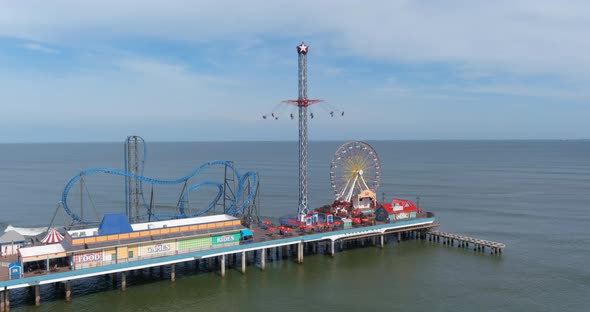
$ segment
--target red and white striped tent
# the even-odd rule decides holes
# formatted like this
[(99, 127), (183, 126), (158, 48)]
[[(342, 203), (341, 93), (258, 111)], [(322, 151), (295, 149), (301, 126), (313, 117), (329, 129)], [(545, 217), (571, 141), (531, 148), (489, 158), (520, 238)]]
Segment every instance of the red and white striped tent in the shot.
[(46, 238), (43, 238), (41, 242), (47, 244), (49, 244), (58, 243), (62, 241), (64, 237), (58, 231), (54, 229), (51, 229), (45, 237)]

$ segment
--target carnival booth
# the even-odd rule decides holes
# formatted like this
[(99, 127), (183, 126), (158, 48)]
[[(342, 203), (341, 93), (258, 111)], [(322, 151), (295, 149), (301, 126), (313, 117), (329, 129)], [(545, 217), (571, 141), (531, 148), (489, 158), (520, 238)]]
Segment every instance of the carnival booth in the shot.
[(390, 221), (389, 216), (389, 212), (383, 207), (385, 206), (380, 206), (375, 212), (375, 220), (381, 222), (385, 222)]
[(68, 264), (66, 251), (61, 244), (52, 244), (48, 245), (19, 248), (19, 258), (25, 273), (30, 272), (42, 273), (56, 270), (61, 266), (67, 265)]
[(381, 205), (387, 210), (390, 220), (393, 221), (416, 218), (418, 210), (414, 203), (409, 200), (401, 199), (394, 198), (390, 203)]
[(61, 267), (68, 266), (69, 264), (68, 257), (66, 251), (60, 242), (65, 238), (56, 229), (51, 229), (45, 237), (41, 241), (44, 245), (39, 246), (25, 247), (19, 249), (19, 258), (25, 273), (30, 272), (35, 272), (39, 273), (52, 271), (56, 271)]
[(359, 194), (354, 196), (353, 197), (352, 199), (353, 203), (353, 209), (360, 209), (363, 213), (367, 214), (368, 213), (373, 213), (375, 209), (375, 193), (372, 191), (368, 189), (364, 190)]

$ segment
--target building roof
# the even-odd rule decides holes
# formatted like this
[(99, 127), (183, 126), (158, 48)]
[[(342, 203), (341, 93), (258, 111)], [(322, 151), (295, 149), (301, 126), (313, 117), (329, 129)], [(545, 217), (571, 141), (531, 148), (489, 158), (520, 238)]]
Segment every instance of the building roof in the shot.
[(112, 213), (110, 214), (105, 214), (99, 226), (98, 231), (98, 235), (102, 235), (119, 234), (133, 232), (133, 229), (130, 224), (128, 220), (126, 215), (122, 213)]
[[(158, 235), (156, 239), (160, 240), (193, 238), (199, 236), (208, 236), (220, 234), (228, 234), (228, 232), (236, 232), (245, 228), (241, 225), (234, 225), (218, 228), (213, 231), (210, 229), (204, 229), (185, 232), (177, 232), (166, 234)], [(93, 243), (88, 243), (87, 246), (81, 244), (79, 245), (71, 245), (71, 241), (66, 239), (61, 242), (61, 245), (69, 252), (87, 249), (92, 249), (113, 246), (113, 241), (109, 241)], [(131, 244), (153, 241), (152, 237), (148, 236), (132, 238), (117, 242), (115, 243), (128, 245)], [(81, 237), (87, 237), (86, 235)]]
[(237, 218), (229, 215), (223, 214), (218, 214), (220, 215), (215, 215), (200, 217), (187, 218), (175, 219), (153, 222), (139, 223), (131, 225), (134, 231), (153, 229), (168, 227), (172, 227), (188, 225), (202, 224), (216, 222), (240, 220)]
[[(180, 226), (201, 224), (225, 221), (234, 221), (240, 219), (229, 215), (222, 214), (218, 215), (214, 215), (201, 217), (175, 219), (160, 221), (131, 224), (132, 231), (128, 231), (130, 232), (169, 227), (175, 227)], [(99, 233), (99, 228), (91, 228), (79, 229), (68, 231), (71, 237), (75, 238), (80, 237), (88, 237), (100, 235), (104, 235)]]
[(375, 193), (372, 191), (368, 189), (364, 190), (357, 196), (360, 198), (375, 198)]
[(416, 206), (409, 200), (401, 199), (394, 198), (391, 203), (382, 204), (383, 207), (387, 210), (389, 214), (396, 213), (408, 212), (412, 211), (416, 211), (418, 210)]
[(61, 244), (49, 244), (51, 245), (47, 245), (28, 247), (24, 247), (19, 249), (19, 254), (23, 257), (32, 257), (44, 255), (48, 255), (65, 252), (65, 250)]
[(17, 232), (13, 230), (11, 230), (6, 232), (1, 236), (0, 237), (0, 244), (6, 244), (16, 242), (24, 242), (25, 240), (24, 236)]

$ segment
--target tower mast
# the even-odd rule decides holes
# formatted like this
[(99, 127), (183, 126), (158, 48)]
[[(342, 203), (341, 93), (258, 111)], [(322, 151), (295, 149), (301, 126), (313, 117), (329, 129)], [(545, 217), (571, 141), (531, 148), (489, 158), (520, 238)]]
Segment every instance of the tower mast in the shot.
[(302, 42), (297, 48), (298, 58), (298, 100), (288, 100), (283, 102), (294, 105), (298, 107), (299, 127), (299, 198), (297, 214), (298, 219), (302, 220), (302, 216), (306, 215), (309, 211), (308, 204), (308, 178), (307, 174), (308, 160), (308, 117), (307, 108), (311, 105), (321, 102), (321, 100), (309, 100), (307, 92), (307, 55), (310, 48)]
[[(308, 107), (312, 105), (324, 101), (315, 99), (313, 100), (308, 99), (307, 88), (307, 55), (310, 48), (302, 42), (297, 48), (298, 58), (298, 100), (286, 100), (281, 102), (291, 105), (296, 106), (298, 110), (299, 130), (299, 199), (297, 213), (297, 218), (302, 222), (305, 215), (309, 214), (308, 199), (308, 177), (307, 173), (308, 161)], [(272, 119), (278, 120), (278, 115), (273, 112), (271, 115)], [(331, 111), (329, 116), (334, 117), (334, 111)], [(309, 116), (313, 119), (314, 115), (310, 112)], [(267, 115), (263, 115), (262, 118), (267, 119)], [(293, 113), (290, 119), (294, 119)], [(345, 115), (342, 111), (340, 115)]]
[(308, 198), (307, 189), (308, 183), (307, 176), (308, 154), (308, 136), (307, 125), (308, 119), (306, 102), (308, 98), (307, 93), (307, 57), (308, 47), (303, 42), (297, 47), (298, 57), (298, 94), (299, 126), (299, 199), (297, 215), (298, 217), (308, 213)]

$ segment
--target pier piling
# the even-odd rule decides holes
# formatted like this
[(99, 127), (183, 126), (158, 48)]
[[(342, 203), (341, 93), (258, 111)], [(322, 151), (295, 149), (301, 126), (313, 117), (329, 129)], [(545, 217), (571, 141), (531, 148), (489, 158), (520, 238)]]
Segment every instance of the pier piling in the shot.
[(304, 247), (303, 242), (299, 242), (298, 247), (298, 263), (301, 264), (303, 263), (304, 249)]
[(246, 252), (242, 252), (241, 259), (241, 272), (244, 273), (246, 272)]
[(455, 234), (436, 231), (432, 231), (428, 234), (430, 234), (434, 241), (439, 241), (441, 236), (443, 239), (443, 244), (454, 246), (454, 240), (457, 240), (459, 248), (469, 248), (469, 243), (473, 243), (473, 250), (476, 251), (485, 252), (485, 248), (489, 246), (491, 254), (501, 253), (501, 249), (505, 248), (505, 244), (500, 243), (496, 242), (479, 239)]
[[(175, 282), (176, 271), (175, 268), (175, 264), (171, 264), (171, 281), (174, 282)], [(125, 273), (124, 271), (123, 274)]]
[(70, 302), (71, 300), (71, 282), (72, 281), (68, 280), (65, 285), (65, 296), (66, 302)]
[(220, 262), (221, 270), (221, 276), (224, 277), (225, 275), (225, 255), (221, 255), (221, 264)]
[[(124, 291), (125, 291), (126, 287), (126, 272), (121, 272), (121, 290)], [(66, 295), (67, 297), (67, 294)]]
[(265, 270), (265, 252), (262, 252), (261, 255), (260, 262), (260, 266), (261, 270)]
[(36, 306), (40, 306), (40, 285), (36, 285), (34, 286), (35, 298), (35, 304)]

